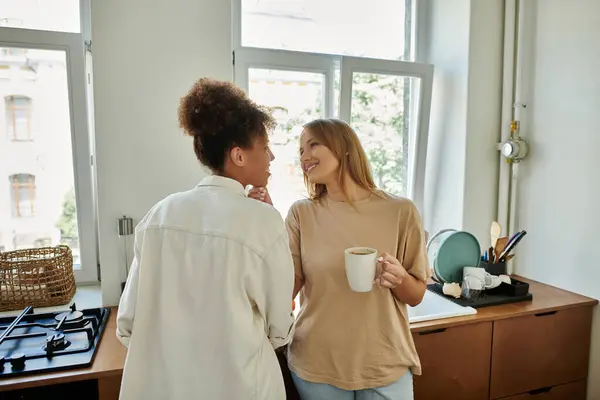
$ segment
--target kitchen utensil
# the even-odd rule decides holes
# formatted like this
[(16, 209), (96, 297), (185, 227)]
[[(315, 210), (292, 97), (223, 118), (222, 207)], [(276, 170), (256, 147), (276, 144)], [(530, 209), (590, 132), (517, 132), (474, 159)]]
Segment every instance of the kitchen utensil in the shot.
[(506, 247), (500, 255), (499, 258), (500, 260), (504, 260), (504, 259), (518, 244), (527, 233), (524, 229), (523, 231), (519, 232), (518, 236), (509, 244)]
[(126, 281), (128, 277), (129, 273), (130, 259), (129, 258), (130, 253), (128, 250), (129, 245), (128, 236), (134, 235), (133, 219), (127, 216), (123, 216), (117, 220), (117, 230), (118, 236), (122, 239), (122, 243), (124, 254), (125, 280), (121, 284), (121, 291), (123, 292), (125, 287)]
[(490, 232), (490, 242), (492, 247), (495, 248), (497, 241), (501, 234), (502, 230), (501, 226), (497, 221), (493, 221), (491, 225)]
[(514, 233), (510, 238), (502, 250), (504, 250), (505, 247), (509, 245), (519, 236), (520, 232), (521, 231)]
[(496, 245), (494, 249), (495, 254), (494, 261), (492, 262), (496, 263), (500, 261), (499, 257), (502, 252), (504, 249), (508, 241), (508, 237), (502, 237), (497, 240)]
[(431, 237), (427, 244), (427, 251), (436, 279), (442, 283), (458, 283), (462, 282), (462, 269), (465, 267), (471, 267), (479, 265), (481, 254), (481, 248), (477, 239), (470, 233), (463, 231), (459, 231), (452, 229), (441, 230)]

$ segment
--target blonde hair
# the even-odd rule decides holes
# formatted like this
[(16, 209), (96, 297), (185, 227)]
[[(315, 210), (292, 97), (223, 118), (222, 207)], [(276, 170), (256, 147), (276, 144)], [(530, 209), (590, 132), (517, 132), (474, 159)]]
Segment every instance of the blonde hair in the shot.
[[(367, 157), (363, 147), (355, 131), (345, 121), (334, 119), (316, 119), (304, 125), (304, 129), (312, 134), (314, 138), (329, 149), (335, 156), (339, 163), (339, 169), (338, 182), (346, 200), (349, 200), (344, 178), (347, 174), (358, 186), (371, 192), (377, 189), (372, 176), (371, 171)], [(327, 194), (327, 190), (326, 185), (311, 183), (305, 173), (304, 180), (308, 193), (310, 199), (317, 201), (324, 199)]]

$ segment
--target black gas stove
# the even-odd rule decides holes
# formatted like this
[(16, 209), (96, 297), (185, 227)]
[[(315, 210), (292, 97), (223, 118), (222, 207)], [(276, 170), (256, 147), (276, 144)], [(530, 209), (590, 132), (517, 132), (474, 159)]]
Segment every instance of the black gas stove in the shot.
[(100, 308), (77, 310), (74, 302), (68, 311), (42, 314), (33, 314), (33, 307), (27, 307), (16, 317), (0, 317), (0, 382), (4, 377), (86, 367), (92, 364), (96, 351), (98, 343), (103, 333), (110, 312), (110, 308)]

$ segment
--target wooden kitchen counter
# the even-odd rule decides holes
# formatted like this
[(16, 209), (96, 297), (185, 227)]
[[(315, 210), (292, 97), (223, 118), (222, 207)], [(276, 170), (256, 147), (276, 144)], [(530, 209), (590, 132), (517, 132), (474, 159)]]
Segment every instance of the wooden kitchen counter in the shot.
[(479, 308), (477, 310), (477, 314), (473, 315), (428, 321), (420, 322), (411, 324), (411, 331), (416, 332), (488, 321), (493, 321), (521, 316), (538, 314), (550, 311), (555, 311), (577, 307), (588, 306), (593, 306), (597, 304), (598, 300), (577, 294), (515, 275), (514, 278), (530, 284), (529, 291), (533, 296), (532, 300), (502, 305)]
[(587, 384), (593, 310), (597, 300), (516, 276), (518, 280), (529, 283), (532, 300), (509, 304), (479, 308), (475, 315), (422, 322), (411, 324), (412, 335), (422, 365), (422, 375), (414, 376), (414, 391), (416, 400), (438, 399), (453, 400), (520, 400), (533, 398), (554, 399), (585, 400)]
[(0, 378), (0, 392), (39, 386), (45, 386), (69, 382), (105, 378), (120, 377), (122, 373), (126, 354), (126, 349), (118, 340), (116, 336), (116, 323), (117, 307), (111, 308), (109, 318), (103, 334), (98, 345), (98, 349), (91, 367), (79, 369), (75, 369), (48, 373), (35, 374), (11, 378)]
[[(457, 352), (456, 357), (463, 359), (465, 348), (457, 342), (461, 337), (466, 341), (468, 346), (476, 346), (477, 338), (483, 338), (479, 350), (485, 355), (480, 368), (474, 365), (468, 368), (467, 374), (482, 371), (488, 375), (481, 377), (481, 386), (462, 392), (461, 396), (473, 394), (471, 398), (494, 399), (494, 382), (490, 383), (491, 337), (492, 323), (510, 319), (515, 322), (517, 317), (540, 316), (563, 310), (576, 309), (590, 309), (599, 302), (597, 300), (523, 278), (514, 276), (518, 279), (529, 283), (534, 300), (510, 304), (480, 308), (475, 315), (442, 319), (411, 324), (411, 329), (424, 365), (424, 374), (428, 372), (429, 357), (435, 366), (429, 369), (433, 381), (439, 381), (447, 374), (443, 368), (447, 361), (439, 357), (440, 352), (448, 353)], [(118, 399), (118, 392), (127, 349), (116, 338), (116, 322), (117, 308), (113, 307), (92, 366), (88, 368), (41, 374), (5, 379), (0, 379), (0, 392), (12, 390), (86, 380), (98, 380), (99, 399), (104, 400)], [(434, 386), (426, 376), (415, 378), (416, 399), (435, 398), (423, 391)], [(452, 347), (441, 341), (444, 336), (455, 341)], [(456, 376), (446, 383), (451, 386), (456, 383)], [(591, 325), (591, 310), (589, 320), (586, 324), (584, 331)], [(439, 330), (445, 334), (434, 334)], [(473, 331), (465, 335), (464, 330)], [(558, 390), (566, 390), (562, 385)], [(453, 364), (450, 369), (457, 367)], [(459, 385), (458, 389), (465, 388)]]

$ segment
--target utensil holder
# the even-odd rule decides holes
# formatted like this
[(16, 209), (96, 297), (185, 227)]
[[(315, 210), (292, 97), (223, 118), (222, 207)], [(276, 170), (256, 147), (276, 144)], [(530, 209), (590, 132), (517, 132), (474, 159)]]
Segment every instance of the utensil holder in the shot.
[(484, 292), (491, 295), (502, 294), (509, 296), (521, 296), (526, 295), (529, 291), (529, 284), (518, 280), (511, 277), (511, 282), (512, 283), (508, 284), (504, 282), (499, 286), (493, 289), (489, 289)]

